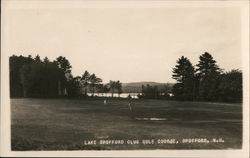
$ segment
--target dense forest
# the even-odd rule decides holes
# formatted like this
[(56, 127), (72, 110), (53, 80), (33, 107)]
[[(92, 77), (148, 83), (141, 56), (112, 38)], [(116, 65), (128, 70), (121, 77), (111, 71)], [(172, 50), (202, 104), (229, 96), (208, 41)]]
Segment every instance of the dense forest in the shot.
[(13, 97), (86, 97), (88, 92), (89, 93), (93, 94), (97, 92), (102, 93), (117, 93), (122, 94), (122, 83), (119, 81), (110, 81), (109, 83), (105, 84), (102, 83), (102, 79), (98, 77), (94, 74), (90, 74), (88, 71), (84, 71), (83, 75), (74, 77), (71, 72), (72, 67), (70, 63), (66, 58), (61, 56), (57, 58), (53, 61), (50, 61), (46, 56), (42, 61), (39, 55), (33, 58), (30, 56), (27, 57), (14, 55), (9, 58), (10, 68), (10, 96)]
[(169, 85), (162, 89), (157, 86), (147, 85), (142, 85), (142, 94), (138, 97), (142, 98), (155, 99), (160, 99), (162, 98), (167, 99), (171, 99), (187, 101), (214, 101), (237, 102), (242, 102), (242, 72), (239, 70), (232, 70), (228, 72), (224, 72), (216, 63), (211, 54), (206, 52), (199, 57), (199, 62), (197, 65), (193, 66), (189, 59), (183, 56), (177, 60), (177, 63), (172, 72), (173, 72), (172, 78), (178, 81), (173, 86)]
[(242, 102), (242, 72), (239, 70), (232, 70), (228, 72), (224, 72), (217, 64), (210, 53), (206, 52), (199, 57), (199, 63), (194, 66), (189, 59), (183, 56), (177, 60), (177, 64), (173, 69), (173, 73), (172, 78), (178, 82), (174, 84), (157, 84), (152, 82), (152, 84), (143, 85), (139, 88), (137, 82), (135, 87), (130, 85), (123, 89), (120, 81), (110, 81), (106, 84), (102, 83), (102, 79), (93, 74), (91, 74), (87, 71), (83, 72), (82, 76), (78, 76), (74, 77), (71, 72), (72, 67), (69, 61), (64, 57), (60, 56), (53, 61), (50, 61), (46, 56), (42, 61), (38, 55), (32, 59), (32, 55), (27, 57), (14, 55), (10, 57), (10, 96), (13, 97), (87, 97), (89, 92), (93, 95), (96, 93), (111, 93), (113, 98), (113, 94), (116, 93), (120, 96), (124, 89), (132, 93), (131, 89), (141, 93), (137, 96), (140, 98), (151, 99), (169, 99), (195, 101), (217, 101)]
[(195, 66), (191, 63), (189, 59), (183, 56), (177, 60), (177, 64), (173, 70), (173, 77), (177, 82), (172, 89), (175, 99), (182, 100), (192, 100), (213, 101), (234, 101), (238, 102), (242, 101), (242, 72), (239, 70), (232, 70), (228, 72), (224, 72), (217, 64), (215, 60), (213, 59), (212, 55), (206, 52), (199, 57), (199, 63)]

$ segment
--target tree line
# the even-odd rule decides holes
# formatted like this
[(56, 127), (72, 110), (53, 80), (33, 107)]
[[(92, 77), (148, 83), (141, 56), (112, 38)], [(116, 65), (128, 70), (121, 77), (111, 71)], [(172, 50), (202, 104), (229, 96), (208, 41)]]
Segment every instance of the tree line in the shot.
[(12, 55), (9, 59), (10, 73), (10, 97), (57, 97), (61, 96), (76, 97), (86, 97), (89, 95), (86, 93), (91, 93), (93, 97), (95, 92), (101, 93), (105, 93), (112, 92), (112, 98), (114, 93), (118, 93), (119, 97), (122, 92), (122, 84), (119, 80), (117, 81), (110, 81), (106, 84), (102, 83), (102, 79), (98, 77), (93, 73), (92, 75), (87, 71), (84, 72), (82, 76), (78, 76), (74, 77), (71, 72), (72, 67), (69, 61), (64, 57), (60, 56), (53, 61), (50, 61), (46, 56), (42, 61), (39, 55), (35, 56), (33, 59), (31, 55), (27, 56), (29, 57)]
[[(113, 98), (114, 93), (118, 93), (119, 97), (122, 92), (122, 84), (119, 80), (115, 81), (110, 80), (109, 83), (103, 83), (102, 79), (98, 77), (94, 74), (90, 74), (88, 71), (84, 71), (83, 75), (74, 77), (71, 72), (72, 67), (69, 61), (64, 57), (60, 56), (51, 62), (46, 56), (42, 61), (39, 55), (33, 57), (29, 55), (28, 57), (14, 55), (10, 57), (10, 97), (56, 97), (60, 96), (79, 97), (87, 97), (90, 92), (92, 97), (96, 93), (104, 94), (110, 92)], [(156, 86), (142, 85), (141, 94), (137, 97), (141, 98), (160, 99), (171, 99), (197, 101), (242, 101), (242, 72), (238, 69), (225, 72), (218, 66), (212, 55), (206, 52), (199, 57), (200, 60), (198, 64), (194, 66), (189, 59), (183, 56), (177, 60), (177, 64), (173, 69), (173, 73), (172, 78), (178, 82), (173, 85), (165, 85), (162, 89)]]
[(223, 72), (223, 70), (218, 66), (216, 62), (213, 58), (212, 55), (206, 52), (199, 57), (199, 62), (197, 65), (193, 66), (189, 59), (183, 56), (177, 60), (177, 63), (172, 72), (173, 72), (172, 78), (176, 80), (177, 82), (173, 87), (172, 91), (175, 99), (180, 100), (190, 100), (213, 101), (242, 101), (242, 72), (238, 69), (227, 72)]
[(171, 84), (167, 84), (161, 87), (157, 86), (153, 86), (149, 84), (145, 85), (142, 85), (141, 90), (142, 88), (141, 93), (138, 97), (140, 98), (149, 99), (171, 99), (171, 95), (170, 95), (172, 92), (172, 86)]

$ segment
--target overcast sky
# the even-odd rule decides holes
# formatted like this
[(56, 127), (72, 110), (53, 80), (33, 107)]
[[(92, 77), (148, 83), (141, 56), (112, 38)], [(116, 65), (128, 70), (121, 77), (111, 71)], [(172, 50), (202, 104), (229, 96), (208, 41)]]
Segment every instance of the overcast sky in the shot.
[(227, 71), (233, 69), (242, 69), (241, 52), (241, 39), (240, 10), (237, 8), (133, 8), (71, 8), (69, 6), (66, 8), (60, 8), (10, 9), (6, 11), (5, 29), (6, 29), (5, 39), (7, 50), (10, 55), (14, 54), (19, 55), (30, 55), (34, 56), (38, 53), (43, 59), (46, 55), (51, 61), (59, 56), (64, 56), (71, 62), (73, 75), (82, 75), (85, 70), (95, 74), (100, 77), (106, 82), (110, 80), (119, 80), (123, 82), (149, 81), (162, 82), (175, 82), (171, 79), (172, 73), (172, 69), (175, 65), (177, 59), (183, 55), (189, 58), (193, 64), (197, 64), (199, 56), (206, 51), (212, 54), (219, 66)]

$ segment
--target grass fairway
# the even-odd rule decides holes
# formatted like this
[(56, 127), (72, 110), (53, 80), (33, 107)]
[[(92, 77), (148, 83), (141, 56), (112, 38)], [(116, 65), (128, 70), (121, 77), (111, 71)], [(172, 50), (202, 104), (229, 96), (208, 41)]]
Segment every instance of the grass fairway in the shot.
[[(103, 99), (72, 100), (70, 99), (11, 99), (11, 120), (12, 150), (122, 150), (145, 149), (225, 149), (230, 148), (237, 149), (241, 148), (242, 140), (242, 104), (215, 103), (199, 102), (183, 102), (159, 100), (133, 100), (132, 103), (134, 107), (134, 116), (137, 118), (161, 118), (166, 120), (136, 120), (132, 118), (128, 106), (128, 100), (124, 99), (107, 100), (107, 105), (103, 105)], [(122, 144), (108, 144), (112, 140), (118, 140), (125, 142)], [(104, 140), (108, 140), (105, 145), (99, 143)], [(191, 138), (196, 138), (196, 140), (191, 140)], [(96, 140), (96, 145), (92, 140)]]

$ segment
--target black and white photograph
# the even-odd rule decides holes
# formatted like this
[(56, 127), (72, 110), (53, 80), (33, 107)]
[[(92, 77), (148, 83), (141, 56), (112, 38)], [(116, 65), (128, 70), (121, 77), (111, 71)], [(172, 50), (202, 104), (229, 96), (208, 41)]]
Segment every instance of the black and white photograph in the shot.
[[(220, 152), (224, 154), (212, 156), (237, 157), (248, 157), (249, 135), (249, 84), (249, 1), (206, 1), (202, 3), (195, 1), (115, 1), (57, 0), (4, 0), (2, 4), (2, 8), (1, 89), (1, 114), (6, 121), (2, 120), (2, 151), (8, 153), (35, 154), (50, 152), (69, 152), (90, 153), (122, 151), (122, 153), (139, 151), (145, 154), (149, 151), (158, 152), (175, 151), (175, 155), (183, 157), (182, 150), (191, 153), (197, 151)], [(234, 154), (228, 154), (232, 150)]]

